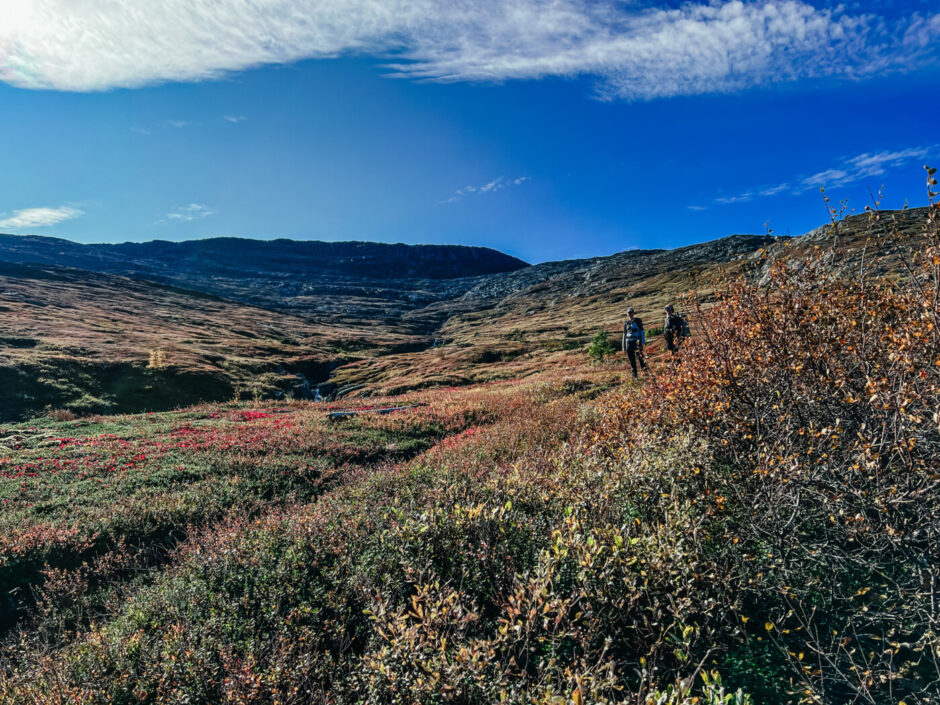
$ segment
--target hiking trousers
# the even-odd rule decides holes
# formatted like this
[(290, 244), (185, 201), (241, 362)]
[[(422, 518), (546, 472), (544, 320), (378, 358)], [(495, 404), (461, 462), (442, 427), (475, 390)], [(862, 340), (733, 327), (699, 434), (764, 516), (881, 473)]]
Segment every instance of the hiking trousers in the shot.
[(647, 370), (647, 366), (645, 362), (644, 355), (640, 349), (638, 341), (628, 341), (626, 350), (627, 356), (631, 366), (633, 376), (638, 378), (638, 373), (637, 362), (640, 366), (643, 370)]
[(668, 330), (664, 335), (667, 350), (675, 355), (678, 351), (680, 346), (683, 341), (682, 337)]

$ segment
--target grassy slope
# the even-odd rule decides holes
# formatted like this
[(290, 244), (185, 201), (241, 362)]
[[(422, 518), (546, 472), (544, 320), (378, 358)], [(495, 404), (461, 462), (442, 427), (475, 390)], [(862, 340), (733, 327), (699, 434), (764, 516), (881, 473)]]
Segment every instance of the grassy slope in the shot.
[(491, 418), (483, 406), (469, 402), (456, 405), (445, 395), (432, 393), (409, 398), (414, 408), (391, 415), (367, 414), (335, 422), (325, 418), (332, 406), (299, 404), (260, 409), (236, 405), (198, 407), (184, 411), (131, 416), (97, 417), (68, 422), (40, 421), (35, 425), (12, 428), (0, 434), (0, 537), (0, 591), (10, 603), (5, 608), (5, 619), (14, 618), (50, 570), (74, 569), (81, 576), (81, 564), (144, 564), (187, 535), (189, 527), (218, 522), (233, 512), (245, 517), (284, 503), (307, 502), (357, 468), (399, 461), (425, 449), (443, 437)]
[[(332, 423), (324, 415), (332, 406), (298, 404), (265, 408), (204, 406), (181, 412), (39, 424), (6, 437), (0, 493), (4, 500), (0, 572), (3, 589), (22, 600), (31, 590), (40, 596), (40, 610), (26, 638), (64, 640), (62, 657), (80, 644), (61, 629), (87, 627), (89, 618), (119, 630), (132, 623), (163, 632), (151, 619), (165, 620), (184, 605), (159, 605), (171, 584), (192, 607), (209, 608), (223, 632), (208, 639), (280, 639), (273, 622), (285, 617), (268, 597), (295, 615), (309, 613), (336, 620), (320, 601), (327, 589), (363, 617), (357, 601), (370, 584), (324, 586), (309, 573), (336, 550), (357, 562), (343, 580), (357, 581), (377, 562), (397, 572), (383, 548), (372, 541), (387, 528), (395, 505), (408, 514), (448, 487), (469, 489), (487, 467), (495, 469), (527, 452), (563, 438), (578, 424), (579, 399), (589, 399), (620, 381), (622, 369), (585, 369), (577, 379), (551, 377), (522, 387), (512, 384), (424, 392), (378, 403), (417, 404), (416, 408), (388, 415), (368, 414)], [(273, 579), (267, 598), (257, 592), (252, 571), (230, 564), (253, 597), (244, 602), (218, 590), (209, 606), (202, 578), (189, 572), (210, 543), (214, 553), (228, 539), (247, 542), (266, 553), (255, 567)], [(173, 697), (219, 697), (218, 684), (207, 672), (188, 671), (179, 673), (188, 684)], [(0, 675), (0, 697), (41, 697), (9, 670)], [(167, 557), (166, 548), (188, 538), (182, 551)], [(443, 545), (437, 548), (458, 559), (463, 549)], [(442, 458), (453, 464), (449, 474), (436, 472)], [(402, 462), (437, 443), (420, 461)], [(14, 657), (6, 666), (17, 671), (25, 664)], [(161, 568), (159, 573), (140, 573), (147, 563)], [(46, 694), (54, 698), (66, 694), (56, 686)], [(267, 565), (285, 558), (293, 567)], [(344, 635), (327, 631), (329, 639), (343, 641)], [(295, 537), (274, 538), (287, 528)], [(302, 546), (293, 541), (310, 530)], [(35, 654), (26, 659), (42, 668)], [(420, 530), (410, 540), (423, 543)], [(219, 643), (224, 661), (229, 647)]]
[[(415, 337), (396, 334), (380, 324), (359, 327), (319, 324), (306, 319), (221, 300), (215, 297), (114, 276), (53, 267), (32, 267), (0, 263), (0, 420), (38, 412), (47, 406), (67, 408), (80, 413), (173, 408), (203, 400), (229, 400), (237, 391), (246, 397), (271, 395), (276, 389), (287, 390), (299, 380), (293, 374), (300, 371), (312, 381), (325, 380), (331, 367), (350, 357), (369, 356), (384, 347), (415, 345)], [(158, 367), (147, 367), (158, 350)]]

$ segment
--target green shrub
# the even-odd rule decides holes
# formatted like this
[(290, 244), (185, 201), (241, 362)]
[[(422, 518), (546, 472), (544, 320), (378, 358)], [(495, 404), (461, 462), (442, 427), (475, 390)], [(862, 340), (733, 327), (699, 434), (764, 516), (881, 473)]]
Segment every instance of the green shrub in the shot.
[(601, 363), (605, 361), (607, 357), (611, 356), (615, 353), (616, 349), (610, 340), (608, 332), (602, 331), (595, 335), (590, 344), (587, 351), (590, 358), (596, 362)]

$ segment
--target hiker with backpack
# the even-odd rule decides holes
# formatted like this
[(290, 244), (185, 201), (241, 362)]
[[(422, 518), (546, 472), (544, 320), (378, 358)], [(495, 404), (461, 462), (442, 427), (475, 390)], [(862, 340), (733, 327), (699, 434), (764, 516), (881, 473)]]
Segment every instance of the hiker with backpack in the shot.
[(684, 318), (675, 312), (672, 304), (665, 306), (666, 316), (663, 331), (667, 350), (674, 355), (678, 352), (679, 347), (690, 334), (688, 323)]
[(634, 309), (630, 307), (627, 311), (627, 319), (624, 324), (622, 347), (629, 360), (634, 378), (638, 377), (637, 361), (645, 372), (647, 366), (644, 358), (645, 334), (642, 319), (636, 317)]

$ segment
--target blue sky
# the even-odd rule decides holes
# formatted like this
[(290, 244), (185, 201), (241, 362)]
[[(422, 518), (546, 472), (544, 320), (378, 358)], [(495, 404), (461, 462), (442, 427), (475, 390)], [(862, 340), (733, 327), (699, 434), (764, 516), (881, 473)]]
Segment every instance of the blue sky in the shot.
[(672, 247), (740, 232), (803, 233), (827, 219), (817, 187), (861, 211), (881, 184), (887, 187), (883, 207), (924, 203), (923, 163), (940, 164), (939, 16), (927, 2), (883, 3), (876, 14), (862, 6), (775, 0), (757, 2), (667, 3), (558, 0), (329, 0), (166, 0), (162, 3), (48, 0), (8, 0), (0, 14), (0, 231), (52, 235), (88, 242), (231, 236), (485, 245), (534, 261), (607, 254), (633, 247)]

